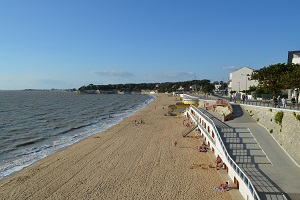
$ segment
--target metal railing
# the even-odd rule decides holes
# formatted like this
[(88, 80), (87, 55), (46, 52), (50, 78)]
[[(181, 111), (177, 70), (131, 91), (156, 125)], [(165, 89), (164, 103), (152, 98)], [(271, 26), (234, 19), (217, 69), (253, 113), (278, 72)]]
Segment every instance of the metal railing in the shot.
[[(254, 99), (245, 99), (245, 101), (244, 101), (240, 99), (231, 99), (230, 97), (220, 96), (208, 96), (210, 97), (205, 97), (202, 99), (213, 100), (218, 100), (227, 101), (232, 103), (236, 103), (252, 105), (267, 107), (274, 108), (279, 106), (279, 108), (283, 108), (282, 102), (281, 101), (277, 102), (277, 106), (275, 106), (275, 102), (273, 100), (267, 99), (260, 100)], [(295, 102), (294, 104), (290, 99), (286, 100), (286, 105), (285, 109), (296, 110), (300, 110), (300, 102)]]

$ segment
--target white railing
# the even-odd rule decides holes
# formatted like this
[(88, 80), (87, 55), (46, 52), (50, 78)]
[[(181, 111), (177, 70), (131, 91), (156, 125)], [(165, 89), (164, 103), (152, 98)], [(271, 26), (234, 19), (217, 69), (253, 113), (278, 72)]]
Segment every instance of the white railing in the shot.
[[(247, 176), (231, 157), (227, 150), (215, 125), (213, 121), (198, 109), (194, 106), (192, 104), (188, 110), (187, 108), (187, 111), (189, 115), (195, 123), (197, 123), (202, 133), (204, 133), (211, 145), (215, 150), (214, 152), (215, 154), (220, 156), (222, 160), (226, 165), (229, 169), (228, 174), (232, 179), (236, 178), (239, 182), (239, 188), (244, 198), (247, 199), (250, 197), (250, 199), (256, 200), (260, 200), (260, 199), (253, 185), (250, 180)], [(194, 115), (198, 115), (199, 119), (201, 117), (213, 130), (217, 139), (217, 140), (213, 137), (210, 134), (202, 125), (199, 121)], [(191, 111), (193, 111), (193, 115)]]

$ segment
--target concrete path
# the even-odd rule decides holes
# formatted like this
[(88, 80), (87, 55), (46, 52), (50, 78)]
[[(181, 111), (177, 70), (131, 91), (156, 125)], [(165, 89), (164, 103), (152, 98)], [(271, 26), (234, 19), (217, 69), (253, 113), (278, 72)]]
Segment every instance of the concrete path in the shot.
[(242, 109), (239, 104), (232, 104), (234, 112), (232, 120), (225, 122), (221, 122), (221, 115), (215, 112), (202, 110), (209, 117), (213, 120), (219, 132), (228, 151), (236, 162), (243, 170), (251, 180), (262, 200), (277, 199), (300, 199), (300, 169), (298, 166), (282, 148), (265, 128), (256, 123), (247, 112)]

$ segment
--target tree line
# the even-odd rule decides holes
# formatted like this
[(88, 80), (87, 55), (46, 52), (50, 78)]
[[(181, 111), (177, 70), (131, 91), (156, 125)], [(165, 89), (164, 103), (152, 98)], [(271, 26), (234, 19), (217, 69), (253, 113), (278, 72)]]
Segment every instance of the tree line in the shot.
[(280, 93), (282, 91), (288, 89), (295, 89), (300, 88), (300, 65), (298, 64), (291, 63), (287, 64), (283, 63), (279, 63), (277, 64), (269, 65), (268, 67), (264, 67), (258, 70), (254, 70), (252, 74), (251, 75), (251, 79), (253, 80), (257, 80), (258, 82), (258, 86), (254, 86), (250, 87), (250, 91), (254, 91), (257, 93), (262, 93), (276, 95)]
[(118, 84), (98, 85), (90, 84), (86, 86), (81, 86), (78, 90), (82, 91), (83, 90), (103, 90), (105, 91), (110, 90), (114, 90), (128, 92), (140, 92), (143, 90), (156, 90), (160, 93), (168, 92), (168, 93), (176, 91), (180, 88), (185, 91), (189, 91), (191, 90), (190, 86), (195, 85), (195, 90), (200, 91), (198, 90), (202, 89), (202, 92), (206, 93), (211, 92), (215, 89), (214, 84), (216, 83), (211, 83), (209, 79), (206, 79), (202, 80), (195, 80), (178, 82), (174, 82), (152, 83), (136, 83)]

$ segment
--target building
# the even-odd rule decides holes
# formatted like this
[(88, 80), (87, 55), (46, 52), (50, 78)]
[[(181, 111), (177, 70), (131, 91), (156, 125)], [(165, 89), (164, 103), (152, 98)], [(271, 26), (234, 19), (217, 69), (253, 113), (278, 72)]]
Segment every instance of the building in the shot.
[[(292, 63), (296, 64), (300, 64), (300, 50), (296, 51), (288, 51), (288, 59), (287, 64), (291, 64)], [(288, 99), (291, 99), (292, 97), (296, 97), (297, 101), (300, 102), (300, 95), (298, 95), (299, 93), (299, 88), (294, 88), (296, 89), (289, 89), (288, 92)]]
[(296, 64), (300, 64), (300, 50), (296, 51), (288, 51), (288, 62), (287, 62), (288, 64), (292, 63)]
[(252, 86), (256, 86), (258, 85), (258, 81), (256, 80), (252, 80), (250, 79), (251, 75), (254, 70), (248, 67), (243, 67), (231, 73), (230, 72), (229, 79), (228, 92), (233, 91), (239, 92), (240, 91), (249, 90), (249, 87)]

